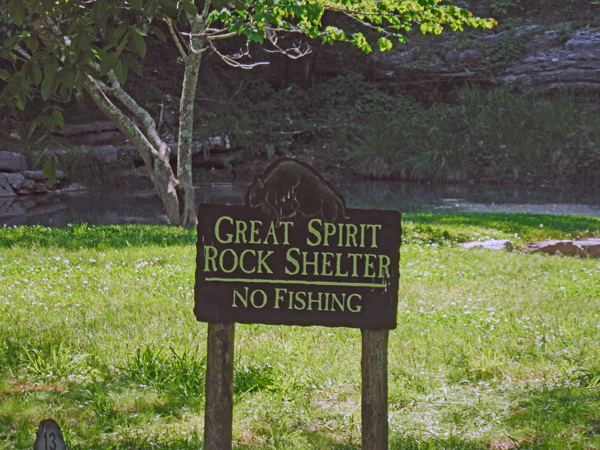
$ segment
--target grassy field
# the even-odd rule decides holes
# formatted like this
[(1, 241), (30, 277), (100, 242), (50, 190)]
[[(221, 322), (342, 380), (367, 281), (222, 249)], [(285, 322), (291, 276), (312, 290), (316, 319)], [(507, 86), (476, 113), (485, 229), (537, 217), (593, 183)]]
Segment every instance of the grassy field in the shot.
[[(600, 449), (600, 261), (594, 259), (462, 249), (454, 243), (472, 239), (511, 238), (520, 249), (524, 242), (553, 237), (600, 236), (599, 218), (541, 216), (521, 214), (435, 215), (406, 214), (403, 219), (405, 241), (401, 251), (401, 278), (397, 329), (390, 332), (389, 361), (389, 402), (390, 448), (395, 449)], [(37, 227), (0, 228), (0, 449), (31, 449), (37, 424), (49, 416), (59, 421), (70, 449), (197, 449), (202, 447), (206, 324), (198, 323), (193, 315), (194, 233), (170, 227), (136, 226), (90, 227), (80, 224), (60, 229)], [(360, 330), (342, 328), (236, 325), (234, 447), (238, 449), (360, 449)]]

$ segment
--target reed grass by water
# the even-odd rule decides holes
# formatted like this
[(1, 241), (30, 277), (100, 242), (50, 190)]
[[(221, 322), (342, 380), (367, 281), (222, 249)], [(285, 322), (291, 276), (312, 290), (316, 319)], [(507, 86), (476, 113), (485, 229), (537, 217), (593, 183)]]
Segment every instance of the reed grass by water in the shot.
[[(545, 449), (600, 449), (600, 263), (593, 259), (460, 249), (454, 241), (519, 235), (523, 240), (600, 234), (600, 219), (509, 214), (447, 215), (404, 215), (405, 243), (401, 251), (401, 282), (397, 329), (390, 332), (389, 363), (390, 436), (392, 449), (487, 449), (528, 448)], [(32, 448), (35, 428), (42, 418), (53, 417), (60, 423), (71, 449), (189, 449), (202, 447), (206, 326), (193, 317), (194, 234), (176, 228), (135, 226), (85, 227), (80, 224), (64, 228), (21, 227), (0, 229), (0, 448)], [(360, 449), (360, 331), (346, 328), (258, 326), (236, 325), (234, 435), (236, 449)]]

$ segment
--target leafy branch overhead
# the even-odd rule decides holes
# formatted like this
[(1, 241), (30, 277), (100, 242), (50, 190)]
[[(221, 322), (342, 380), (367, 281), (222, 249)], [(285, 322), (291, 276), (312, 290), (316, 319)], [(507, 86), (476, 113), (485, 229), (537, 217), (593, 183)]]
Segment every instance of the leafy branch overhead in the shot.
[[(371, 44), (361, 32), (350, 34), (335, 26), (321, 27), (321, 18), (326, 10), (337, 11), (379, 32), (382, 36), (376, 41), (381, 50), (391, 50), (394, 37), (400, 42), (406, 42), (406, 33), (416, 24), (423, 33), (441, 33), (444, 25), (460, 31), (465, 26), (492, 27), (494, 20), (475, 18), (466, 10), (450, 5), (441, 5), (439, 0), (406, 0), (402, 1), (380, 0), (349, 1), (313, 0), (213, 0), (209, 3), (163, 0), (102, 0), (90, 1), (12, 0), (9, 7), (10, 16), (18, 27), (30, 22), (20, 33), (3, 41), (0, 56), (12, 62), (17, 69), (11, 73), (4, 69), (0, 71), (0, 77), (7, 82), (0, 96), (5, 103), (23, 109), (32, 86), (39, 87), (43, 101), (56, 94), (68, 100), (74, 87), (81, 91), (86, 75), (99, 79), (113, 71), (119, 84), (125, 83), (129, 69), (142, 73), (137, 57), (144, 58), (146, 51), (145, 37), (151, 31), (164, 41), (166, 36), (156, 24), (165, 21), (184, 59), (188, 52), (202, 52), (211, 48), (231, 65), (248, 66), (238, 62), (239, 57), (220, 54), (215, 45), (215, 41), (237, 35), (245, 36), (247, 40), (278, 47), (277, 36), (283, 32), (299, 33), (322, 42), (349, 41), (366, 52), (371, 52)], [(298, 54), (300, 48), (284, 49)], [(52, 38), (40, 38), (40, 32)], [(185, 46), (182, 40), (194, 41)]]
[[(460, 31), (466, 26), (492, 27), (494, 20), (475, 18), (467, 11), (451, 5), (441, 5), (442, 0), (213, 0), (182, 0), (11, 0), (8, 11), (16, 29), (2, 42), (0, 57), (7, 61), (0, 67), (0, 79), (4, 81), (0, 100), (9, 106), (24, 109), (28, 100), (35, 96), (50, 104), (30, 128), (30, 134), (41, 124), (47, 131), (47, 142), (62, 143), (53, 138), (52, 132), (62, 128), (63, 117), (60, 109), (52, 105), (54, 100), (69, 100), (74, 91), (78, 96), (85, 90), (101, 111), (114, 122), (142, 156), (150, 177), (160, 195), (172, 224), (193, 227), (196, 222), (194, 195), (191, 169), (194, 101), (201, 58), (206, 51), (213, 52), (229, 65), (247, 69), (266, 62), (252, 61), (248, 43), (255, 42), (269, 52), (280, 52), (297, 59), (311, 51), (305, 40), (279, 40), (283, 34), (320, 40), (324, 43), (339, 41), (351, 42), (365, 52), (370, 52), (375, 42), (382, 51), (391, 49), (394, 41), (405, 42), (407, 32), (415, 25), (424, 33), (441, 33), (445, 26)], [(163, 41), (171, 38), (185, 66), (179, 110), (178, 161), (176, 172), (170, 164), (170, 148), (160, 136), (155, 120), (124, 88), (130, 68), (141, 75), (140, 60), (146, 56), (146, 38), (150, 32)], [(347, 32), (334, 25), (322, 26), (323, 13), (332, 11), (350, 18), (376, 33)], [(228, 54), (218, 42), (236, 36), (247, 44), (237, 54)], [(62, 164), (59, 157), (51, 155), (44, 172), (49, 174)], [(48, 176), (49, 183), (55, 178)]]

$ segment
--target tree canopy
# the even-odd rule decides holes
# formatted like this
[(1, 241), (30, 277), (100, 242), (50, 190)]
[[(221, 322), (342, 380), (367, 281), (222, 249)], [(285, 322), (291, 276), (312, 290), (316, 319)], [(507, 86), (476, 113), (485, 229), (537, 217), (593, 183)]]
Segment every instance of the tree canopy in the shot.
[[(68, 101), (74, 93), (87, 92), (98, 106), (121, 130), (138, 149), (163, 200), (172, 223), (193, 226), (195, 219), (191, 166), (194, 96), (203, 52), (214, 52), (226, 63), (235, 67), (250, 68), (261, 62), (251, 61), (248, 43), (255, 42), (267, 50), (281, 52), (295, 59), (311, 51), (301, 39), (281, 40), (282, 35), (320, 39), (323, 43), (350, 42), (365, 52), (370, 52), (375, 44), (382, 51), (391, 49), (395, 43), (404, 43), (411, 28), (418, 27), (422, 33), (440, 34), (445, 27), (460, 31), (465, 27), (493, 27), (495, 20), (477, 18), (467, 11), (440, 0), (210, 0), (10, 0), (9, 14), (17, 29), (1, 43), (0, 55), (7, 63), (0, 67), (0, 77), (4, 82), (0, 100), (10, 106), (24, 109), (28, 101), (37, 94), (45, 102), (57, 95)], [(146, 38), (151, 32), (164, 42), (170, 36), (185, 65), (180, 106), (178, 169), (175, 176), (169, 162), (170, 149), (158, 135), (154, 120), (123, 88), (130, 69), (141, 74), (140, 62), (146, 54)], [(59, 129), (64, 125), (60, 107), (50, 101), (42, 114), (33, 121), (29, 135), (41, 124), (48, 129)], [(368, 33), (347, 31), (335, 25), (322, 26), (323, 13), (332, 10), (359, 23)], [(245, 38), (244, 47), (234, 55), (221, 51), (219, 42), (236, 36)], [(49, 160), (47, 173), (51, 174), (62, 161), (56, 157)], [(52, 136), (59, 145), (69, 145), (58, 137)]]
[[(321, 27), (321, 18), (325, 10), (339, 11), (381, 34), (376, 42), (381, 50), (391, 50), (394, 40), (406, 43), (406, 33), (416, 24), (423, 33), (441, 34), (444, 25), (460, 31), (466, 26), (492, 27), (494, 21), (477, 18), (467, 11), (452, 5), (442, 5), (439, 0), (302, 0), (212, 0), (212, 2), (159, 0), (12, 0), (9, 5), (10, 17), (22, 32), (4, 40), (0, 56), (14, 64), (12, 73), (3, 68), (0, 77), (7, 82), (1, 94), (2, 100), (9, 105), (24, 109), (32, 86), (39, 87), (43, 101), (56, 93), (68, 100), (73, 88), (82, 89), (86, 73), (98, 78), (105, 77), (112, 69), (119, 83), (125, 84), (129, 68), (141, 74), (138, 58), (144, 58), (146, 51), (145, 37), (152, 31), (163, 41), (167, 37), (156, 24), (161, 21), (166, 22), (178, 47), (183, 39), (198, 41), (198, 47), (192, 47), (192, 51), (202, 52), (209, 48), (217, 53), (229, 64), (244, 67), (250, 66), (239, 61), (239, 57), (221, 54), (215, 45), (215, 41), (242, 34), (248, 40), (271, 46), (293, 56), (301, 54), (302, 48), (280, 48), (277, 37), (280, 32), (295, 32), (330, 43), (337, 41), (349, 41), (366, 52), (370, 52), (373, 44), (360, 32), (349, 34), (335, 26)], [(189, 25), (180, 31), (173, 28), (182, 16), (201, 19), (193, 30)]]

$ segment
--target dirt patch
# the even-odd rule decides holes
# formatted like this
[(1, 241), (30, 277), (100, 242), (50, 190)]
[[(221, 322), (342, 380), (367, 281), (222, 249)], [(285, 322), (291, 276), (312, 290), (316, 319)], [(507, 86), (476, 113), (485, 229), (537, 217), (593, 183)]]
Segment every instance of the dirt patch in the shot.
[(0, 401), (1, 401), (8, 397), (20, 394), (24, 392), (50, 391), (59, 392), (64, 392), (68, 389), (63, 386), (49, 386), (29, 385), (17, 383), (10, 383), (9, 381), (10, 390), (0, 392)]

